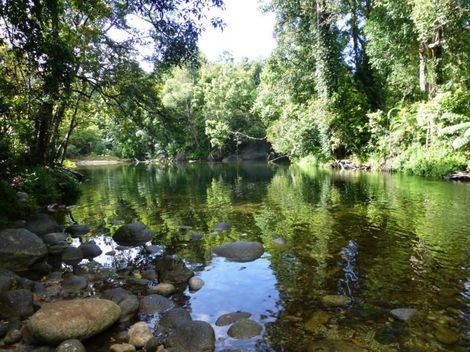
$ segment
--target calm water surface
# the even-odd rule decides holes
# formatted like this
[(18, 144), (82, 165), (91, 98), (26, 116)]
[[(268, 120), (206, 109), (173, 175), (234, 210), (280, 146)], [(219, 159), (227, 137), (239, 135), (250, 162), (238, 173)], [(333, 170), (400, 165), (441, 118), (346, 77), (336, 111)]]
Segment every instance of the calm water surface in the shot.
[[(157, 234), (153, 243), (161, 246), (160, 253), (179, 255), (207, 284), (194, 294), (186, 291), (173, 299), (190, 310), (193, 318), (211, 323), (216, 331), (217, 351), (236, 349), (251, 351), (315, 351), (324, 339), (339, 339), (368, 351), (470, 351), (470, 185), (396, 175), (361, 173), (338, 173), (310, 168), (268, 166), (255, 164), (227, 165), (190, 164), (171, 168), (144, 165), (83, 168), (88, 180), (83, 185), (84, 193), (72, 213), (76, 222), (93, 224), (95, 240), (107, 251), (117, 246), (103, 232), (112, 234), (122, 223), (142, 221)], [(257, 338), (237, 341), (227, 336), (227, 328), (215, 327), (215, 320), (222, 314), (237, 310), (251, 311), (254, 319), (263, 325), (263, 334)], [(247, 263), (230, 262), (211, 254), (211, 247), (236, 240), (252, 240), (264, 243), (265, 253), (260, 259)], [(97, 258), (98, 263), (116, 268), (151, 266), (154, 259), (139, 249), (118, 252), (114, 257), (103, 255)], [(349, 306), (341, 308), (324, 308), (321, 297), (331, 294), (347, 295), (353, 300)], [(406, 323), (394, 321), (389, 312), (396, 308), (415, 308), (419, 311), (414, 318)], [(219, 222), (231, 224), (230, 230), (214, 234), (214, 229)], [(201, 240), (192, 239), (192, 233), (204, 234)]]

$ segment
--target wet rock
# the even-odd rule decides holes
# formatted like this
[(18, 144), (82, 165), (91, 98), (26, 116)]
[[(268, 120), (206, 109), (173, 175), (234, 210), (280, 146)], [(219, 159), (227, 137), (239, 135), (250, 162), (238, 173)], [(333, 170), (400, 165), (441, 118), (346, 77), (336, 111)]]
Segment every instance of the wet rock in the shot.
[(82, 244), (78, 247), (81, 251), (85, 259), (92, 259), (101, 255), (102, 254), (102, 250), (101, 249), (97, 244), (92, 241), (85, 243)]
[(88, 287), (88, 279), (82, 276), (70, 275), (66, 275), (62, 281), (62, 285), (66, 291), (73, 292), (78, 292)]
[(306, 330), (314, 332), (316, 332), (318, 328), (325, 324), (329, 321), (330, 317), (329, 313), (324, 311), (317, 311), (312, 314), (308, 320), (305, 325)]
[(389, 324), (379, 329), (375, 332), (374, 339), (378, 342), (384, 345), (387, 345), (400, 342), (404, 338), (408, 336), (408, 333), (403, 325), (403, 324), (395, 322), (396, 323)]
[(134, 223), (132, 224), (127, 224), (119, 228), (113, 236), (114, 241), (119, 245), (124, 246), (138, 246), (143, 245), (153, 239), (154, 235), (144, 224), (140, 223)]
[(391, 312), (389, 313), (395, 318), (402, 321), (406, 321), (413, 317), (417, 312), (417, 310), (416, 309), (408, 308), (400, 308), (389, 311)]
[(176, 256), (165, 256), (159, 260), (156, 265), (156, 269), (159, 277), (162, 282), (172, 283), (176, 284), (181, 283), (186, 283), (194, 274), (184, 263), (181, 259)]
[(128, 332), (129, 336), (129, 343), (134, 346), (138, 348), (145, 346), (145, 345), (149, 339), (150, 340), (153, 336), (152, 332), (148, 326), (147, 323), (143, 322), (139, 322), (131, 326)]
[(215, 334), (213, 329), (209, 323), (201, 321), (187, 321), (178, 326), (167, 338), (164, 343), (165, 347), (173, 347), (179, 352), (200, 352), (213, 351), (215, 347)]
[(4, 318), (19, 317), (26, 317), (33, 314), (34, 310), (33, 303), (33, 297), (32, 293), (28, 290), (24, 289), (20, 289), (16, 290), (11, 290), (0, 296), (0, 317)]
[(236, 242), (230, 243), (219, 246), (213, 248), (213, 252), (218, 255), (226, 258), (229, 260), (239, 262), (247, 262), (252, 261), (260, 257), (264, 252), (264, 248), (262, 244), (257, 242), (243, 241), (238, 241)]
[(184, 323), (192, 320), (191, 316), (188, 311), (182, 308), (174, 308), (162, 314), (159, 324), (159, 327), (165, 329), (174, 329)]
[(203, 236), (202, 234), (198, 233), (192, 233), (191, 238), (195, 240), (201, 240)]
[(143, 298), (140, 302), (139, 313), (143, 314), (147, 314), (162, 313), (174, 307), (174, 303), (166, 297), (157, 294), (153, 294)]
[(72, 339), (64, 341), (57, 347), (56, 352), (86, 352), (86, 349), (80, 340), (75, 339)]
[(439, 326), (436, 328), (435, 335), (436, 339), (443, 344), (447, 345), (451, 345), (454, 344), (458, 342), (460, 337), (458, 333), (455, 331), (447, 327), (443, 326)]
[(157, 274), (155, 270), (151, 269), (147, 270), (145, 270), (141, 272), (142, 279), (143, 278), (149, 280), (156, 280), (157, 278)]
[(12, 288), (13, 288), (16, 283), (16, 278), (15, 280), (14, 276), (6, 275), (1, 275), (0, 273), (0, 295), (6, 292)]
[(188, 282), (190, 290), (193, 291), (197, 291), (203, 287), (205, 283), (204, 282), (201, 278), (197, 277), (193, 276), (195, 277), (191, 277)]
[(15, 271), (27, 270), (32, 264), (47, 255), (47, 249), (43, 241), (35, 234), (26, 229), (5, 229), (0, 232), (0, 268), (9, 269)]
[(160, 347), (163, 349), (163, 345), (162, 347), (158, 339), (154, 337), (153, 337), (147, 341), (144, 347), (144, 351), (147, 352), (155, 352), (159, 351)]
[(150, 246), (146, 246), (145, 249), (148, 254), (156, 254), (162, 251), (162, 247), (157, 245), (148, 245)]
[(26, 229), (27, 229), (40, 237), (49, 233), (59, 232), (63, 229), (57, 223), (54, 218), (46, 214), (39, 213), (30, 217), (27, 221), (26, 225)]
[(62, 261), (66, 264), (74, 266), (78, 264), (82, 261), (83, 257), (83, 255), (80, 249), (72, 246), (70, 246), (63, 251), (62, 256)]
[(336, 307), (343, 306), (348, 304), (352, 301), (349, 297), (342, 295), (327, 295), (322, 297), (321, 301), (325, 306), (330, 307)]
[(231, 225), (227, 223), (219, 223), (215, 226), (214, 230), (217, 231), (226, 231), (230, 229), (231, 227)]
[(89, 233), (91, 229), (92, 228), (88, 225), (84, 224), (75, 224), (68, 226), (65, 230), (65, 232), (70, 234), (73, 237), (81, 237)]
[(136, 348), (131, 344), (127, 343), (124, 343), (120, 344), (115, 344), (111, 345), (109, 351), (112, 352), (135, 352), (136, 350)]
[(307, 351), (310, 352), (360, 352), (365, 350), (349, 342), (340, 340), (331, 340), (327, 339), (327, 340), (316, 341), (311, 343), (308, 347)]
[(64, 233), (60, 232), (57, 232), (53, 233), (49, 233), (43, 236), (42, 239), (46, 245), (47, 249), (50, 254), (59, 254), (63, 252), (68, 246), (69, 248), (69, 244), (67, 241), (67, 235)]
[(249, 319), (240, 319), (232, 325), (229, 329), (227, 333), (230, 337), (237, 339), (248, 339), (257, 336), (262, 333), (262, 328), (260, 324), (253, 320)]
[(126, 284), (130, 286), (138, 286), (145, 287), (149, 284), (149, 280), (140, 278), (130, 277), (126, 279)]
[(118, 304), (121, 309), (121, 313), (119, 321), (124, 322), (130, 321), (136, 314), (139, 308), (140, 302), (136, 295), (131, 294), (130, 292), (122, 288), (113, 288), (115, 289), (110, 289), (103, 292), (102, 297), (106, 299), (112, 300), (114, 303)]
[(91, 298), (89, 299), (77, 299), (66, 301), (60, 301), (43, 305), (27, 322), (27, 330), (34, 341), (55, 344), (70, 339), (85, 339), (95, 335), (105, 330), (116, 322), (119, 318), (121, 314), (120, 307), (110, 300)]
[(165, 296), (169, 296), (177, 291), (176, 287), (173, 284), (169, 283), (160, 283), (155, 286), (151, 288), (151, 291), (156, 292), (154, 293), (159, 294)]
[(8, 332), (4, 338), (3, 343), (7, 345), (14, 344), (22, 340), (22, 334), (20, 330), (18, 329), (13, 329)]
[(218, 326), (224, 326), (229, 325), (237, 321), (242, 319), (246, 319), (250, 318), (252, 314), (248, 312), (238, 311), (237, 312), (233, 312), (224, 314), (219, 317), (216, 321), (215, 325)]
[(110, 256), (115, 256), (116, 255), (116, 251), (112, 250), (113, 251), (109, 251), (105, 253), (105, 255)]

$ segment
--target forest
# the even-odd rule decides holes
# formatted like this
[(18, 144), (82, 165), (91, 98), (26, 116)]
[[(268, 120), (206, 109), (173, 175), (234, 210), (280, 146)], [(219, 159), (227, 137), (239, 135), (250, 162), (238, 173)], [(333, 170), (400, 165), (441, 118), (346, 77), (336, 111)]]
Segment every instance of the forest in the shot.
[[(270, 159), (286, 158), (293, 162), (324, 163), (347, 158), (376, 169), (434, 176), (442, 176), (469, 167), (470, 135), (470, 39), (469, 4), (464, 0), (315, 0), (273, 0), (259, 5), (276, 15), (275, 35), (277, 46), (268, 59), (262, 61), (236, 60), (228, 52), (216, 62), (210, 62), (198, 50), (197, 42), (206, 20), (223, 30), (224, 24), (220, 18), (207, 18), (207, 8), (225, 6), (221, 0), (189, 1), (135, 0), (126, 2), (95, 0), (10, 1), (2, 0), (0, 4), (0, 165), (3, 179), (10, 179), (35, 167), (61, 165), (69, 159), (104, 157), (167, 160), (181, 154), (189, 159), (218, 161), (255, 141), (262, 141), (270, 147)], [(137, 18), (148, 25), (148, 31), (141, 30), (130, 23)], [(141, 47), (153, 48), (153, 54), (143, 58)], [(140, 63), (145, 59), (153, 68), (145, 71)]]

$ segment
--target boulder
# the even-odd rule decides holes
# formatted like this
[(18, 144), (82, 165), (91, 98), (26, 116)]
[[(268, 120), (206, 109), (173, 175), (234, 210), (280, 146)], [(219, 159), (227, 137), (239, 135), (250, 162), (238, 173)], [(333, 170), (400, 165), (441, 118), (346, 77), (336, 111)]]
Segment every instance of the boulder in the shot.
[(224, 314), (219, 317), (216, 321), (216, 326), (224, 326), (229, 325), (241, 319), (248, 319), (252, 314), (248, 312), (236, 311), (238, 312), (233, 312)]
[(148, 326), (147, 323), (143, 322), (138, 322), (131, 326), (128, 332), (129, 336), (129, 343), (137, 348), (144, 347), (145, 345), (153, 336), (152, 332)]
[(6, 335), (3, 340), (3, 344), (8, 345), (15, 344), (22, 340), (22, 332), (18, 329), (11, 329)]
[(164, 256), (157, 262), (156, 267), (157, 272), (160, 279), (163, 282), (178, 284), (179, 283), (186, 283), (194, 274), (185, 264), (181, 259), (176, 256)]
[(247, 262), (255, 260), (260, 257), (264, 252), (264, 248), (262, 244), (257, 242), (243, 241), (238, 241), (218, 246), (213, 248), (213, 252), (218, 255), (226, 258), (229, 260), (237, 262)]
[(113, 289), (109, 289), (103, 292), (102, 297), (103, 298), (111, 300), (120, 306), (121, 310), (121, 315), (119, 321), (124, 322), (130, 321), (136, 314), (139, 308), (139, 300), (137, 296), (122, 288), (115, 288)]
[(174, 307), (174, 303), (167, 298), (157, 294), (152, 294), (145, 297), (141, 300), (139, 309), (139, 313), (143, 314), (147, 314), (162, 313)]
[(0, 318), (26, 317), (34, 313), (33, 296), (30, 290), (23, 289), (19, 289), (17, 290), (11, 290), (0, 296)]
[(66, 301), (60, 301), (43, 305), (28, 321), (26, 327), (32, 339), (37, 342), (56, 344), (69, 339), (87, 339), (105, 330), (120, 319), (121, 311), (119, 306), (112, 301), (102, 299), (90, 298), (88, 299), (77, 299)]
[(204, 282), (201, 278), (197, 277), (194, 276), (189, 279), (188, 284), (191, 291), (197, 291), (203, 287), (205, 283)]
[(169, 283), (160, 283), (155, 286), (151, 288), (151, 292), (152, 291), (157, 294), (165, 296), (169, 296), (174, 293), (175, 293), (177, 289), (176, 288), (173, 284)]
[(91, 229), (92, 228), (88, 225), (82, 224), (75, 224), (68, 226), (65, 230), (65, 232), (70, 234), (73, 237), (80, 237), (85, 235), (89, 233)]
[(153, 239), (154, 235), (144, 224), (140, 223), (134, 223), (132, 224), (126, 224), (119, 228), (113, 236), (114, 241), (119, 245), (124, 246), (138, 246), (143, 245)]
[(59, 232), (62, 231), (62, 227), (58, 225), (54, 218), (46, 214), (40, 213), (32, 216), (27, 220), (26, 224), (26, 228), (30, 231), (39, 236), (45, 235), (49, 233)]
[(171, 347), (180, 352), (202, 352), (213, 351), (215, 347), (215, 334), (213, 328), (209, 323), (202, 321), (187, 321), (178, 326), (166, 339), (164, 342), (165, 347)]
[(67, 236), (65, 233), (59, 232), (55, 232), (53, 233), (49, 233), (43, 236), (42, 239), (46, 245), (47, 248), (49, 253), (54, 254), (58, 254), (62, 253), (65, 249), (69, 247), (69, 243), (67, 241)]
[(57, 347), (56, 352), (86, 352), (86, 349), (80, 340), (75, 339), (72, 339), (64, 341)]
[(82, 244), (78, 247), (81, 251), (85, 259), (92, 259), (101, 255), (102, 254), (102, 250), (101, 249), (95, 242), (91, 241), (90, 242), (84, 243)]
[(162, 314), (159, 324), (159, 327), (165, 329), (174, 329), (186, 322), (192, 320), (190, 313), (186, 310), (182, 308), (174, 308)]
[(35, 262), (47, 255), (47, 249), (43, 241), (38, 236), (26, 229), (17, 228), (15, 229), (5, 229), (0, 232), (0, 268), (4, 268), (16, 271), (26, 270)]
[(248, 319), (240, 319), (233, 324), (229, 329), (227, 333), (230, 337), (237, 339), (248, 339), (260, 335), (262, 331), (262, 326), (254, 320)]
[(82, 261), (83, 257), (83, 255), (82, 251), (78, 248), (71, 246), (69, 246), (63, 251), (62, 256), (62, 261), (66, 264), (74, 266), (78, 264)]

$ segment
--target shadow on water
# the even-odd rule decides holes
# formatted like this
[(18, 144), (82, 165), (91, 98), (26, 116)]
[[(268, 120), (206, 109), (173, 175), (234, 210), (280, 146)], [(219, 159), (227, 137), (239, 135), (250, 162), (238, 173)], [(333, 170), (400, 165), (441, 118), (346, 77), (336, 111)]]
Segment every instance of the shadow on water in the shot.
[[(312, 351), (332, 340), (342, 340), (352, 351), (359, 349), (374, 351), (467, 351), (470, 347), (470, 216), (470, 185), (395, 175), (366, 173), (340, 173), (312, 168), (266, 166), (257, 164), (224, 165), (220, 164), (190, 164), (179, 167), (163, 168), (147, 165), (102, 167), (83, 169), (87, 176), (83, 194), (73, 214), (76, 221), (93, 225), (95, 239), (105, 253), (116, 248), (110, 236), (122, 223), (142, 221), (156, 233), (154, 244), (160, 246), (157, 254), (176, 254), (185, 260), (207, 284), (197, 293), (186, 292), (182, 302), (194, 318), (214, 324), (220, 314), (238, 310), (250, 311), (253, 319), (263, 324), (262, 336), (246, 340), (235, 340), (227, 336), (227, 328), (216, 327), (217, 349), (238, 348), (243, 350)], [(262, 258), (250, 263), (235, 263), (211, 256), (211, 247), (236, 240), (262, 241), (266, 251)], [(153, 259), (141, 250), (134, 249), (117, 253), (114, 257), (103, 255), (95, 259), (105, 266), (120, 269), (132, 263), (138, 266), (151, 265)], [(393, 320), (389, 311), (396, 308), (417, 308), (417, 315), (406, 323)], [(337, 308), (325, 306), (321, 298), (327, 295), (343, 295), (352, 298), (351, 304)], [(216, 225), (222, 222), (230, 224), (230, 230), (214, 232)], [(193, 233), (203, 234), (200, 240), (193, 239)], [(449, 335), (458, 336), (450, 341)]]

